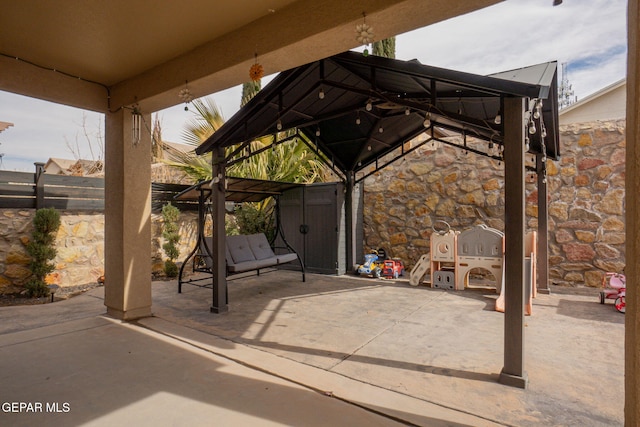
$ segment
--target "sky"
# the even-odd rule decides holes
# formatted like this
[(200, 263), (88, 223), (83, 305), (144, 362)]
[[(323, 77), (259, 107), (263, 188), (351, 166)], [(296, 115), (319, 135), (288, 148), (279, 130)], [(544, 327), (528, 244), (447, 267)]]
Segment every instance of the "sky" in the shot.
[[(557, 60), (561, 79), (562, 64), (566, 64), (566, 76), (579, 100), (626, 77), (627, 47), (626, 16), (627, 0), (565, 0), (560, 6), (552, 7), (552, 0), (509, 0), (488, 8), (396, 36), (396, 58), (404, 60), (418, 59), (423, 64), (483, 75)], [(50, 157), (98, 159), (102, 156), (96, 152), (101, 143), (104, 126), (103, 115), (0, 91), (0, 120), (15, 124), (0, 135), (1, 170), (35, 171), (34, 162), (46, 162)], [(161, 121), (163, 140), (181, 143), (185, 123), (194, 117), (192, 111), (184, 111), (184, 103), (157, 113)], [(211, 95), (226, 119), (230, 118), (239, 109), (241, 87), (235, 87)], [(367, 20), (375, 33), (375, 20)], [(274, 77), (263, 78), (263, 87)]]

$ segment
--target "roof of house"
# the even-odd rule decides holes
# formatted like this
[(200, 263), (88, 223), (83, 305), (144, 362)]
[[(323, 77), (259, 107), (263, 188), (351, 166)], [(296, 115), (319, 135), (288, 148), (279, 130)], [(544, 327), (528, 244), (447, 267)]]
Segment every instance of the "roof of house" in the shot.
[(13, 123), (6, 122), (0, 121), (0, 132), (1, 132), (14, 125)]
[(564, 123), (568, 122), (601, 120), (614, 119), (620, 119), (626, 117), (626, 92), (624, 89), (626, 86), (626, 77), (597, 91), (569, 106), (560, 110), (559, 114), (560, 120)]

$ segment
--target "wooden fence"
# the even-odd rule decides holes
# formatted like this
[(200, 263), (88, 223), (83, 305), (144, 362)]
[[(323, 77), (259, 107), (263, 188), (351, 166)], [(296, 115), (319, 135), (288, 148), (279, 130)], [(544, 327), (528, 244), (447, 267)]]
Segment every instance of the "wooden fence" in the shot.
[[(105, 182), (104, 178), (52, 175), (44, 173), (43, 164), (37, 164), (35, 173), (22, 172), (0, 171), (0, 208), (25, 209), (55, 208), (61, 210), (90, 211), (103, 211), (105, 206), (104, 196), (105, 188)], [(163, 205), (170, 201), (182, 211), (197, 210), (197, 203), (176, 203), (172, 197), (189, 186), (184, 185), (152, 183), (152, 212), (160, 212)]]

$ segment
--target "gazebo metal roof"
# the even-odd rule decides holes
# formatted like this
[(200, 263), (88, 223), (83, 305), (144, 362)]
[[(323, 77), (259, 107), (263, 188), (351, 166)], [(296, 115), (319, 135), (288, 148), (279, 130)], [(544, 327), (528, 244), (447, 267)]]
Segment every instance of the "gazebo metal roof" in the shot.
[[(425, 131), (433, 137), (434, 129), (452, 130), (465, 138), (473, 137), (499, 145), (503, 144), (503, 127), (494, 120), (502, 112), (502, 102), (505, 97), (522, 97), (542, 101), (542, 116), (536, 121), (537, 132), (530, 136), (530, 153), (544, 153), (553, 160), (559, 157), (556, 62), (552, 62), (487, 76), (482, 76), (423, 65), (416, 61), (404, 61), (347, 52), (282, 72), (195, 151), (200, 154), (210, 151), (215, 147), (246, 146), (254, 139), (267, 135), (276, 135), (285, 130), (294, 129), (307, 144), (323, 153), (327, 161), (345, 173), (360, 171)], [(523, 114), (532, 119), (535, 106), (533, 101)]]

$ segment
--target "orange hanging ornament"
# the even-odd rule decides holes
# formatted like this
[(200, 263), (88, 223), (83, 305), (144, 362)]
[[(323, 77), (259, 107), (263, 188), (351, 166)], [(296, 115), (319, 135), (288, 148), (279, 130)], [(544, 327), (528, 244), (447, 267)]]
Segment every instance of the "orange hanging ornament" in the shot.
[(249, 75), (252, 81), (257, 81), (261, 79), (264, 75), (264, 70), (262, 65), (258, 63), (257, 58), (257, 52), (255, 55), (255, 63), (251, 66), (249, 71)]

